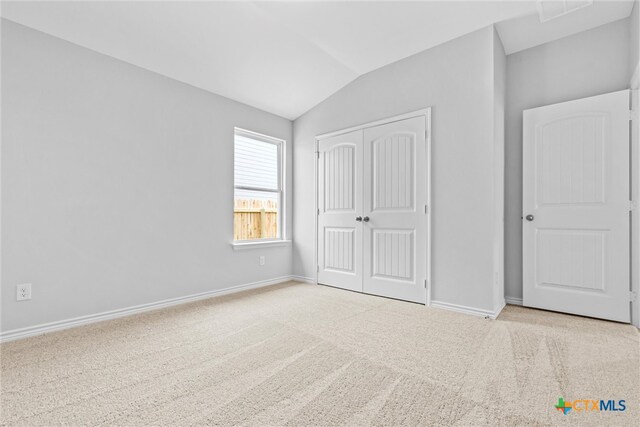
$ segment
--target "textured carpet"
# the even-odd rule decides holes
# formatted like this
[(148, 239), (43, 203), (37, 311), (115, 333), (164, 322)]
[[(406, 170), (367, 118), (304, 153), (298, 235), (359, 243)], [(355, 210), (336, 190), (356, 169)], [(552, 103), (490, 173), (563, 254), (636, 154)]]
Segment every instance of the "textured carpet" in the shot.
[[(22, 340), (1, 345), (1, 417), (3, 425), (294, 425), (632, 425), (638, 420), (640, 384), (639, 333), (633, 326), (509, 306), (497, 320), (489, 320), (417, 305), (325, 287), (292, 282)], [(626, 399), (626, 412), (559, 412), (553, 407), (561, 395), (565, 399)]]

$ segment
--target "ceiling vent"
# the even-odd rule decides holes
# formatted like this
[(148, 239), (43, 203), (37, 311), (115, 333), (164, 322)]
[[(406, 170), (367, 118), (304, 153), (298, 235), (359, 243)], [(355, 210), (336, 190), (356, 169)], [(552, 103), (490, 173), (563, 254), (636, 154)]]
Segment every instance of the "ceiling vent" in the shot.
[(568, 14), (589, 6), (593, 5), (593, 0), (550, 0), (546, 1), (542, 0), (537, 0), (537, 6), (541, 24)]

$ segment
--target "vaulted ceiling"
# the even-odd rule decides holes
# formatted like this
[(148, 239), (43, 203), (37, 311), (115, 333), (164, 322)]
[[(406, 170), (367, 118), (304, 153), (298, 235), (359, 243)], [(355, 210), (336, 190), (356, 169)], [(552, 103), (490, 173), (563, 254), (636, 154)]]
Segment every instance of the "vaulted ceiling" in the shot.
[(532, 1), (318, 2), (231, 2), (77, 1), (65, 2), (3, 1), (1, 14), (5, 18), (141, 67), (290, 119), (296, 118), (359, 76), (375, 69), (491, 24), (504, 21), (497, 28), (509, 53), (629, 16), (632, 6), (632, 1), (600, 2), (542, 25), (537, 18), (537, 3)]

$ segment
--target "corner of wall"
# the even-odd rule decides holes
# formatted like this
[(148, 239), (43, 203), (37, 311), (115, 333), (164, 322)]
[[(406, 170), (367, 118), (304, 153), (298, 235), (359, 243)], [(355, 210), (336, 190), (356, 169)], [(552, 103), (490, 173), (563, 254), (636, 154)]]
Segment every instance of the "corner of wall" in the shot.
[(494, 186), (493, 190), (494, 204), (494, 243), (493, 247), (494, 269), (493, 299), (494, 307), (504, 306), (505, 286), (505, 263), (504, 259), (505, 217), (504, 209), (505, 191), (504, 181), (505, 177), (505, 114), (506, 92), (506, 54), (501, 40), (494, 24), (493, 27), (493, 48), (492, 52), (493, 78), (493, 138)]

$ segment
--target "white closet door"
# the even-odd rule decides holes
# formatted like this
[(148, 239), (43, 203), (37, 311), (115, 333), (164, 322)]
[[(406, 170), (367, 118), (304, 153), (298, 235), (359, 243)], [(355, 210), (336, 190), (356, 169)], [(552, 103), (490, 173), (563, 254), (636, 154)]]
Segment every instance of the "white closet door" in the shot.
[(426, 116), (421, 116), (364, 129), (364, 161), (363, 242), (364, 246), (363, 291), (367, 293), (421, 303), (425, 303), (427, 270), (427, 239), (426, 192), (427, 181)]
[(523, 303), (527, 306), (626, 322), (630, 320), (629, 291), (629, 91), (617, 92), (524, 111), (523, 192)]
[(318, 282), (324, 284), (362, 292), (362, 223), (356, 219), (362, 212), (362, 185), (363, 179), (362, 130), (353, 132), (321, 140), (319, 144), (318, 179), (318, 205), (319, 209), (318, 220)]

